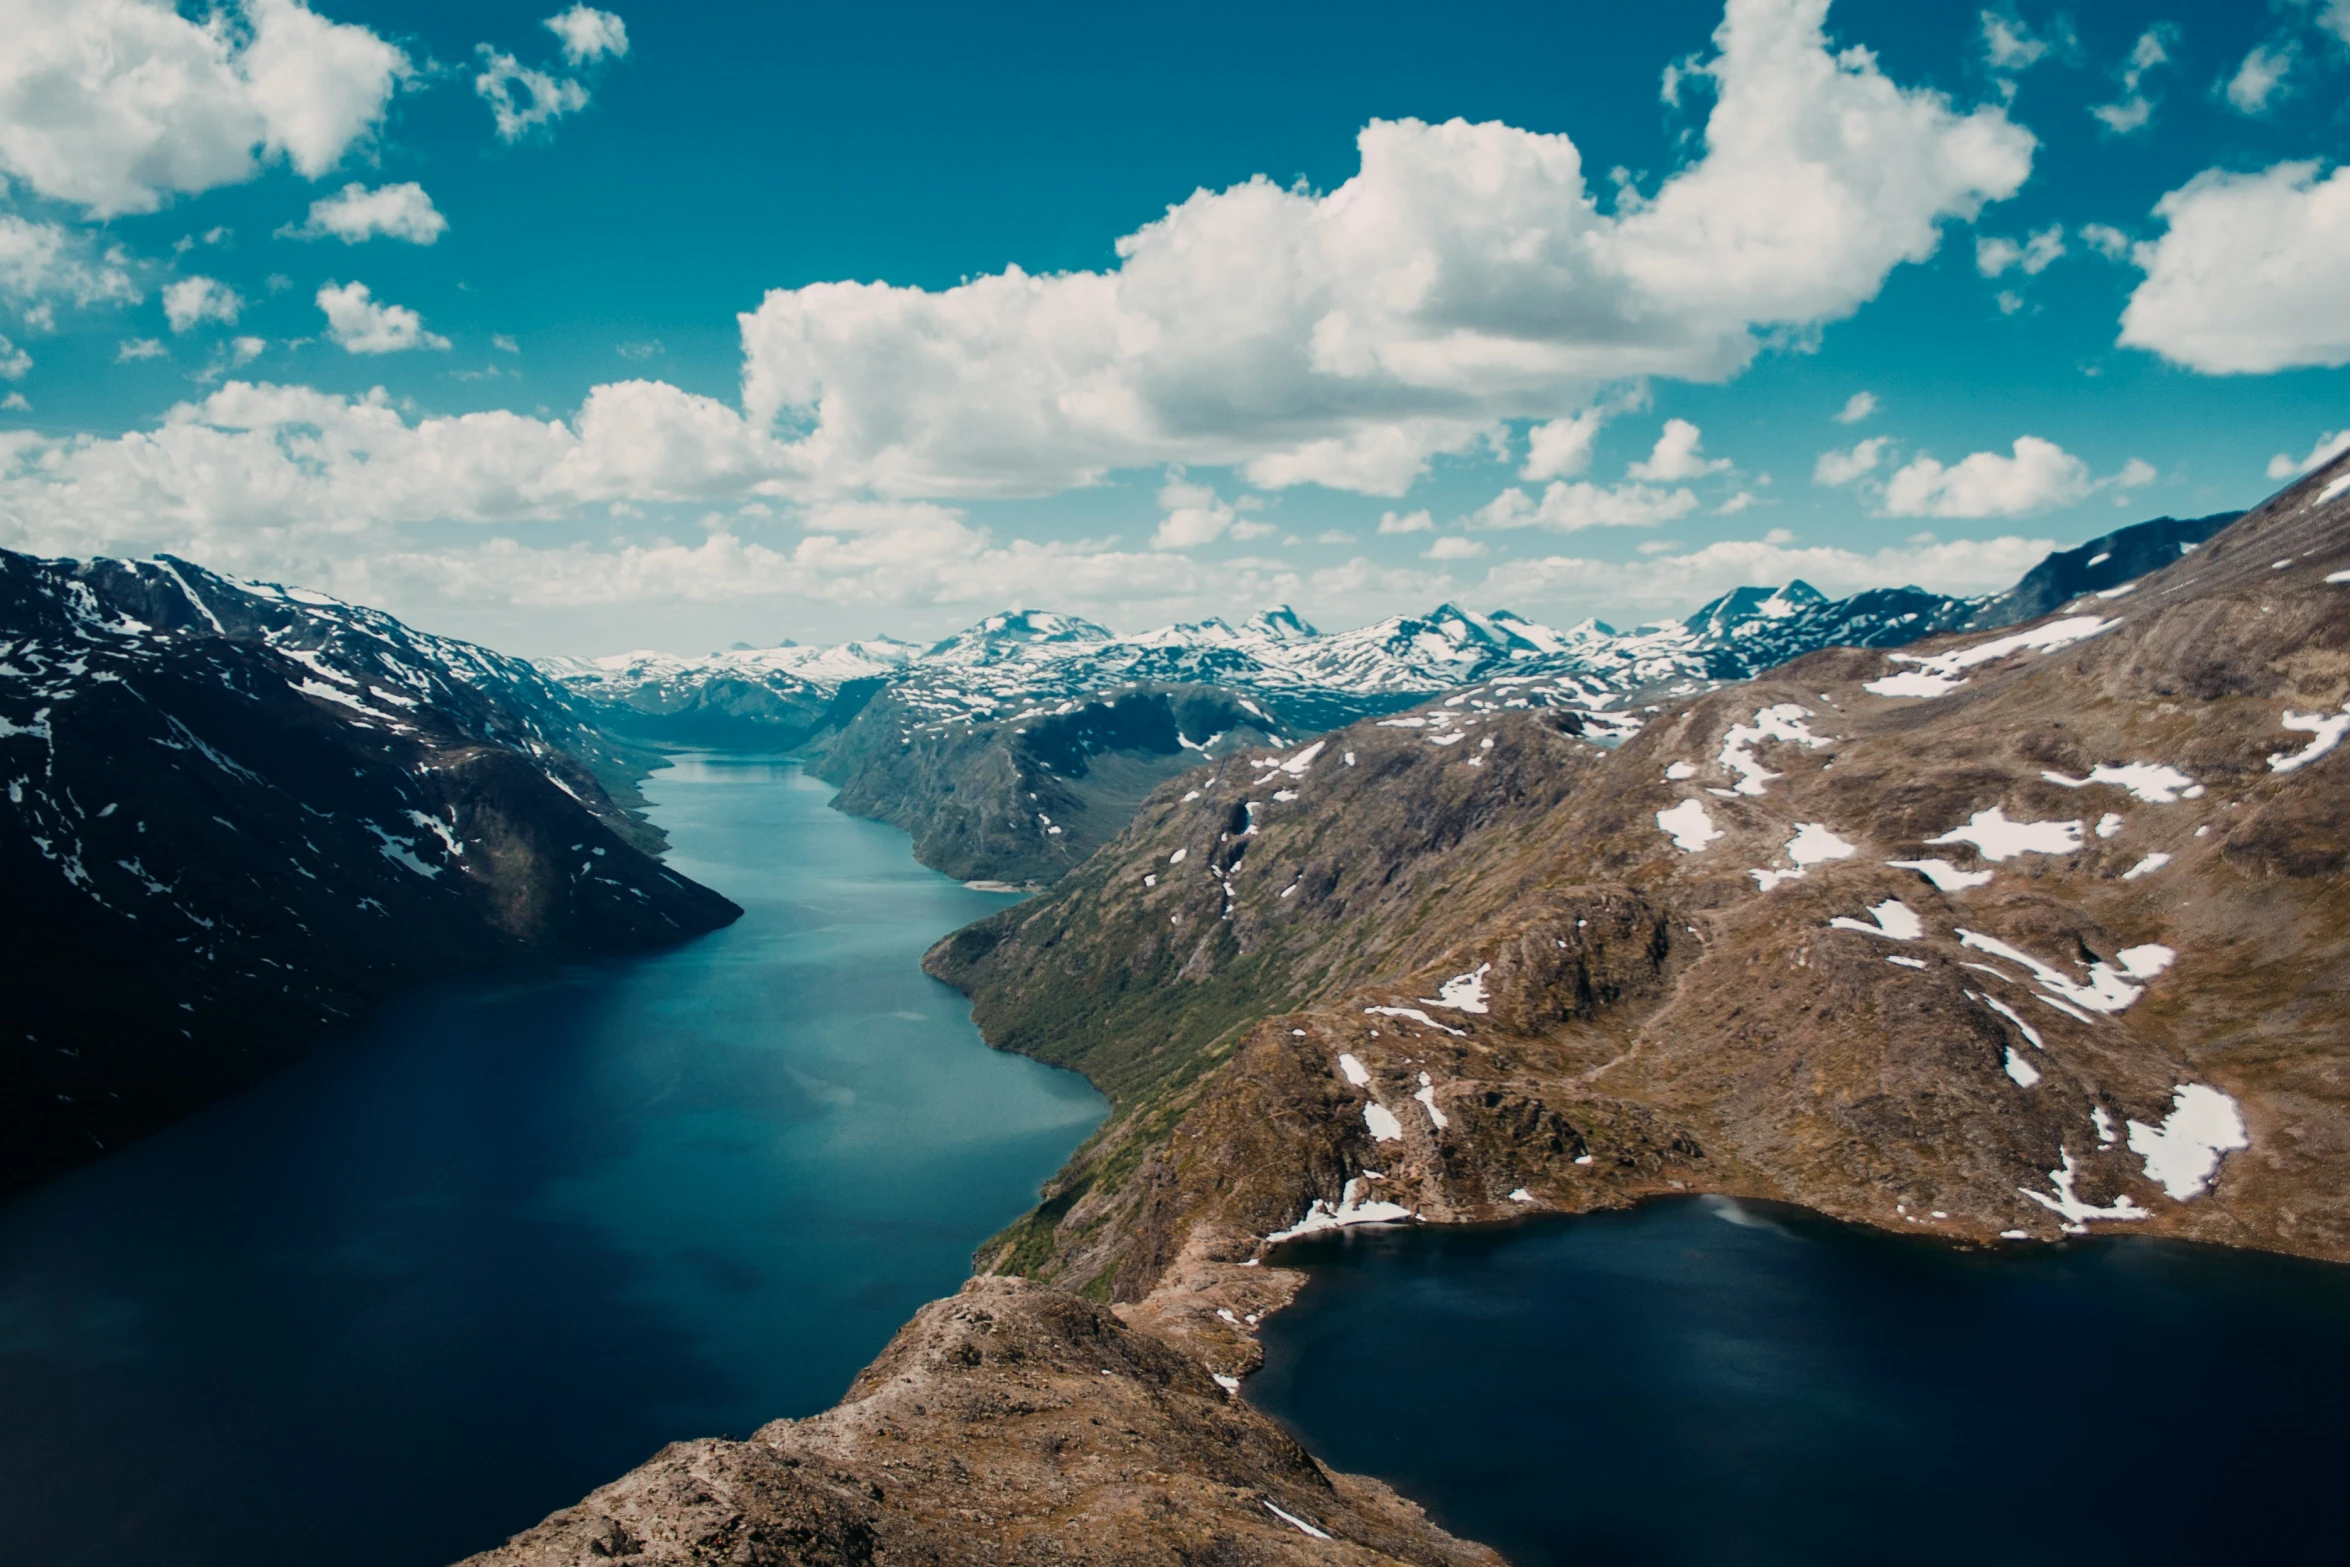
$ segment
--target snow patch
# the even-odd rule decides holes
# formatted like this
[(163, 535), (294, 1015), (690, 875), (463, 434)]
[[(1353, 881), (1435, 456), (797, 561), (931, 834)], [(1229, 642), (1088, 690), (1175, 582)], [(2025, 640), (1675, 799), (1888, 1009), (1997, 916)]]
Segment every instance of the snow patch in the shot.
[(2345, 733), (2350, 731), (2350, 704), (2342, 712), (2334, 714), (2301, 714), (2288, 711), (2282, 716), (2281, 725), (2288, 730), (2309, 733), (2314, 738), (2299, 752), (2271, 754), (2267, 759), (2271, 768), (2278, 773), (2293, 772), (2331, 752), (2339, 745)]
[(2037, 822), (2012, 822), (2005, 816), (2003, 808), (1995, 807), (1975, 813), (1966, 825), (1926, 841), (1930, 844), (1972, 843), (1985, 858), (1997, 863), (2026, 853), (2065, 854), (2077, 852), (2082, 846), (2082, 824), (2077, 820)]
[(1936, 858), (1923, 860), (1886, 862), (1893, 867), (1915, 870), (1926, 877), (1937, 889), (1946, 892), (1962, 891), (1988, 884), (1994, 879), (1994, 873), (1987, 871), (1964, 871), (1946, 859)]
[(1414, 1007), (1390, 1006), (1365, 1007), (1365, 1013), (1406, 1018), (1457, 1037), (1466, 1037), (1465, 1031), (1447, 1026), (1430, 1017), (1425, 1011)]
[(1372, 1102), (1364, 1106), (1364, 1119), (1376, 1142), (1400, 1141), (1403, 1135), (1401, 1125), (1393, 1113), (1382, 1105)]
[(2236, 1100), (2217, 1089), (2201, 1084), (2182, 1084), (2175, 1087), (2173, 1108), (2159, 1129), (2135, 1120), (2128, 1122), (2128, 1147), (2143, 1159), (2147, 1177), (2160, 1185), (2174, 1201), (2185, 1202), (2206, 1191), (2225, 1153), (2249, 1147), (2249, 1137)]
[(2125, 788), (2142, 801), (2161, 804), (2175, 803), (2182, 798), (2199, 798), (2204, 791), (2192, 778), (2166, 764), (2130, 763), (2120, 765), (2098, 764), (2086, 778), (2077, 779), (2054, 771), (2043, 771), (2041, 776), (2047, 781), (2064, 787), (2078, 789), (2093, 783), (2113, 784)]
[(1698, 852), (1725, 834), (1715, 826), (1703, 802), (1691, 799), (1669, 809), (1657, 812), (1655, 817), (1658, 827), (1670, 835), (1676, 847), (1684, 852)]
[(2150, 852), (2128, 870), (2124, 872), (2121, 880), (2130, 881), (2138, 879), (2161, 869), (2171, 862), (2173, 856), (2162, 852)]
[(1485, 1014), (1489, 1010), (1485, 979), (1491, 968), (1491, 963), (1481, 963), (1476, 969), (1444, 981), (1438, 998), (1418, 998), (1425, 1004), (1473, 1014)]
[(1341, 1054), (1338, 1059), (1340, 1068), (1347, 1081), (1351, 1084), (1358, 1087), (1368, 1086), (1372, 1080), (1371, 1075), (1360, 1060), (1351, 1052)]
[(1830, 928), (1851, 930), (1901, 941), (1917, 940), (1923, 934), (1924, 926), (1919, 916), (1899, 899), (1889, 899), (1868, 909), (1874, 924), (1847, 917), (1837, 917), (1829, 922)]
[(1667, 781), (1684, 781), (1697, 775), (1698, 769), (1694, 764), (1684, 760), (1674, 762), (1668, 766), (1665, 775)]
[(2021, 1087), (2028, 1089), (2037, 1085), (2042, 1080), (2042, 1074), (2016, 1053), (2010, 1046), (2006, 1051), (2005, 1066), (2006, 1073)]
[(1812, 734), (1805, 723), (1812, 714), (1798, 705), (1785, 702), (1756, 711), (1753, 725), (1734, 725), (1724, 733), (1719, 758), (1721, 766), (1740, 775), (1735, 792), (1752, 796), (1763, 796), (1767, 782), (1782, 776), (1764, 769), (1754, 754), (1754, 748), (1769, 738), (1820, 749), (1832, 742)]
[(2021, 1195), (2058, 1215), (2067, 1233), (2084, 1234), (2088, 1223), (2095, 1220), (2136, 1221), (2151, 1217), (2151, 1211), (2138, 1206), (2127, 1194), (2119, 1195), (2110, 1206), (2098, 1207), (2079, 1197), (2075, 1191), (2076, 1171), (2069, 1150), (2062, 1150), (2062, 1167), (2048, 1173), (2055, 1191), (2053, 1196), (2027, 1188), (2018, 1188)]
[[(2163, 971), (2175, 956), (2171, 949), (2157, 945), (2129, 949), (2121, 955), (2122, 970), (2100, 961), (2090, 965), (2090, 981), (2083, 985), (2053, 967), (1996, 938), (1961, 929), (1957, 932), (1963, 945), (1996, 955), (2031, 971), (2037, 984), (2057, 997), (2093, 1012), (2112, 1014), (2126, 1009), (2143, 994), (2143, 987), (2128, 983), (2126, 977), (2149, 978)], [(2070, 1010), (2048, 996), (2042, 997), (2063, 1010)]]
[(2068, 617), (1998, 639), (1928, 657), (1898, 654), (1888, 655), (1891, 662), (1913, 664), (1918, 668), (1864, 684), (1863, 689), (1882, 696), (1939, 697), (1965, 683), (1961, 672), (2027, 649), (2047, 653), (2117, 628), (2123, 621), (2087, 615)]
[(1434, 1127), (1439, 1130), (1445, 1129), (1449, 1124), (1448, 1118), (1435, 1103), (1434, 1090), (1430, 1075), (1424, 1072), (1419, 1075), (1419, 1087), (1412, 1097), (1423, 1105)]
[(1411, 1211), (1402, 1204), (1377, 1201), (1361, 1201), (1359, 1194), (1366, 1178), (1358, 1177), (1345, 1182), (1339, 1203), (1334, 1206), (1324, 1199), (1315, 1199), (1302, 1219), (1295, 1225), (1265, 1237), (1268, 1244), (1278, 1243), (1321, 1231), (1367, 1224), (1396, 1222), (1411, 1219)]

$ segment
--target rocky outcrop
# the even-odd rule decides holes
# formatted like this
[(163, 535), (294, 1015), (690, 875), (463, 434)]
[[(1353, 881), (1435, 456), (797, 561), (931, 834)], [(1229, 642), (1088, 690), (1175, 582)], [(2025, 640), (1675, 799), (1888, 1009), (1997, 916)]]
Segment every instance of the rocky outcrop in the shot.
[(374, 612), (210, 576), (183, 562), (49, 562), (0, 551), (0, 854), (9, 895), (0, 902), (0, 985), (9, 994), (8, 1029), (0, 1041), (0, 1188), (24, 1184), (137, 1137), (300, 1054), (328, 1029), (415, 982), (518, 963), (644, 950), (727, 924), (740, 910), (657, 863), (640, 845), (657, 841), (598, 782), (627, 763), (581, 727), (527, 664), (417, 634)]
[(766, 1426), (745, 1442), (678, 1442), (635, 1471), (466, 1567), (572, 1567), (614, 1559), (649, 1564), (994, 1567), (1055, 1563), (1126, 1567), (1272, 1567), (1287, 1563), (1500, 1567), (1492, 1552), (1451, 1538), (1382, 1484), (1327, 1472), (1285, 1432), (1220, 1386), (1196, 1359), (1124, 1324), (1108, 1310), (1020, 1280), (976, 1278), (957, 1295), (924, 1308), (829, 1412)]

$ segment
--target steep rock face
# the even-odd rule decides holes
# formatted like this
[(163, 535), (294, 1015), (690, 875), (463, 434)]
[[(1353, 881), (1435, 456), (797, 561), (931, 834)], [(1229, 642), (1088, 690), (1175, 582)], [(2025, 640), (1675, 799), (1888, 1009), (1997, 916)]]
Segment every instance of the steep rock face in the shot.
[(665, 869), (636, 846), (647, 837), (567, 744), (617, 768), (528, 665), (411, 632), (385, 616), (213, 577), (181, 562), (51, 562), (0, 551), (0, 854), (10, 895), (0, 905), (0, 982), (11, 998), (0, 1050), (0, 1187), (23, 1184), (142, 1134), (302, 1052), (322, 1029), (417, 981), (535, 957), (566, 959), (649, 948), (722, 925), (740, 913), (723, 898)]
[(1319, 753), (1240, 757), (1154, 794), (1127, 833), (1051, 894), (948, 938), (928, 966), (969, 991), (990, 1040), (1087, 1070), (1117, 1102), (1112, 1120), (980, 1262), (1126, 1303), (1230, 1370), (1252, 1364), (1248, 1335), (1213, 1316), (1270, 1234), (1367, 1218), (1482, 1219), (1695, 1188), (1792, 1200), (1847, 1219), (1971, 1239), (2046, 1238), (2100, 1224), (2350, 1258), (2350, 1049), (2340, 1022), (2350, 976), (2339, 741), (2350, 724), (2350, 468), (2339, 463), (2138, 584), (2002, 639), (1976, 633), (1902, 654), (1832, 649), (1663, 714), (1614, 751), (1556, 730), (1559, 717), (1480, 697), (1327, 735)]
[(1196, 1361), (1089, 1304), (1018, 1280), (975, 1279), (959, 1294), (926, 1307), (857, 1380), (839, 1406), (810, 1420), (773, 1422), (748, 1440), (675, 1443), (639, 1469), (465, 1567), (566, 1567), (616, 1559), (653, 1564), (1000, 1567), (1049, 1562), (1124, 1567), (1272, 1567), (1285, 1563), (1499, 1567), (1498, 1556), (1447, 1536), (1382, 1484), (1327, 1472), (1277, 1426), (1222, 1389)]

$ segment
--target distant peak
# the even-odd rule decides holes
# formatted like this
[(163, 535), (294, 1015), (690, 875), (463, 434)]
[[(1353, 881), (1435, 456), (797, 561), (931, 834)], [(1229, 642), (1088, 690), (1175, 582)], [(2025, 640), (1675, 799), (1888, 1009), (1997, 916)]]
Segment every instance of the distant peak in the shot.
[(1300, 616), (1291, 606), (1284, 604), (1267, 609), (1252, 617), (1245, 624), (1247, 629), (1259, 632), (1282, 641), (1302, 640), (1318, 636), (1318, 630)]

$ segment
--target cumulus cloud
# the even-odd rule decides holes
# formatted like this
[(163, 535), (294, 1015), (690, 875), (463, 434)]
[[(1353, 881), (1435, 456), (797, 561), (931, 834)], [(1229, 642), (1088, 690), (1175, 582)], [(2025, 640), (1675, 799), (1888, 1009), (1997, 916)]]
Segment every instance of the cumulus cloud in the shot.
[(1571, 477), (1588, 470), (1593, 447), (1605, 414), (1597, 406), (1582, 413), (1537, 424), (1528, 430), (1528, 455), (1519, 477), (1532, 481)]
[(2101, 257), (2109, 261), (2118, 261), (2127, 256), (2132, 248), (2130, 236), (2118, 228), (2106, 224), (2090, 223), (2082, 226), (2078, 233), (2083, 242)]
[(1455, 561), (1479, 558), (1489, 553), (1487, 546), (1481, 542), (1464, 536), (1446, 536), (1437, 538), (1423, 554), (1423, 558), (1436, 561)]
[(2350, 449), (2350, 429), (2337, 432), (2328, 432), (2319, 436), (2306, 456), (2297, 460), (2285, 451), (2275, 454), (2266, 466), (2266, 476), (2272, 480), (2285, 480), (2316, 469), (2330, 462)]
[(606, 56), (616, 58), (627, 55), (630, 46), (624, 23), (618, 15), (576, 3), (568, 10), (544, 20), (543, 25), (560, 39), (565, 60), (575, 66)]
[(195, 21), (161, 0), (15, 0), (8, 8), (9, 47), (0, 51), (0, 167), (42, 195), (82, 206), (98, 217), (153, 211), (171, 196), (243, 181), (280, 156), (307, 178), (322, 176), (380, 123), (391, 93), (413, 70), (405, 53), (363, 27), (327, 21), (295, 0), (242, 0), (233, 26), (226, 12)]
[(1213, 487), (1177, 480), (1168, 481), (1156, 495), (1164, 514), (1151, 542), (1155, 549), (1187, 549), (1212, 542), (1233, 526), (1237, 515), (1233, 507), (1218, 496)]
[(421, 245), (432, 245), (449, 226), (421, 185), (412, 181), (385, 185), (372, 190), (357, 181), (346, 185), (335, 195), (312, 202), (305, 225), (292, 233), (309, 238), (332, 237), (353, 245), (381, 235)]
[(2298, 48), (2289, 40), (2255, 45), (2225, 83), (2222, 92), (2225, 101), (2241, 113), (2253, 116), (2263, 114), (2276, 102), (2288, 95), (2285, 84), (2298, 58)]
[(1998, 278), (2011, 269), (2019, 269), (2028, 276), (2035, 276), (2066, 254), (2063, 225), (2054, 225), (2031, 234), (2021, 243), (2002, 237), (1983, 236), (1977, 239), (1976, 254), (1978, 272), (1986, 278)]
[(1375, 121), (1359, 135), (1360, 172), (1326, 196), (1259, 180), (1193, 196), (1118, 244), (1117, 269), (1037, 277), (1014, 268), (942, 291), (840, 282), (773, 291), (743, 321), (746, 408), (786, 429), (824, 483), (899, 493), (1028, 495), (1092, 481), (1108, 470), (1152, 464), (1244, 465), (1252, 482), (1400, 494), (1438, 453), (1470, 450), (1501, 420), (1570, 418), (1600, 386), (1646, 375), (1721, 380), (1749, 363), (1764, 332), (1840, 319), (1874, 296), (1894, 266), (1933, 254), (1943, 227), (2013, 193), (2029, 172), (2035, 140), (1995, 106), (1961, 112), (1940, 94), (1893, 83), (1866, 50), (1831, 51), (1822, 32), (1827, 0), (1731, 0), (1710, 58), (1693, 65), (1715, 88), (1700, 155), (1647, 197), (1628, 186), (1603, 213), (1571, 140), (1493, 124)]
[(517, 140), (534, 129), (587, 106), (589, 93), (580, 82), (522, 65), (515, 56), (497, 50), (485, 43), (477, 47), (484, 66), (474, 83), (476, 93), (490, 106), (498, 136), (509, 143)]
[(127, 270), (127, 259), (117, 250), (102, 257), (94, 255), (89, 241), (54, 223), (30, 220), (0, 211), (0, 292), (21, 304), (61, 297), (83, 306), (137, 303), (142, 296)]
[(1831, 451), (1822, 453), (1815, 464), (1814, 484), (1832, 487), (1846, 485), (1876, 470), (1892, 443), (1892, 437), (1876, 437), (1861, 441), (1848, 451)]
[(1667, 421), (1649, 457), (1630, 465), (1627, 472), (1632, 479), (1655, 483), (1670, 484), (1726, 471), (1733, 465), (1728, 459), (1706, 459), (1699, 454), (1702, 436), (1699, 427), (1686, 420), (1674, 418)]
[(1553, 482), (1537, 501), (1520, 488), (1507, 489), (1472, 515), (1474, 525), (1490, 529), (1541, 527), (1564, 533), (1596, 527), (1650, 527), (1682, 517), (1699, 508), (1698, 498), (1687, 488), (1667, 489), (1636, 483), (1604, 487), (1585, 482)]
[(1376, 531), (1383, 536), (1394, 536), (1435, 531), (1435, 525), (1431, 515), (1426, 509), (1400, 515), (1393, 511), (1383, 513)]
[(1995, 72), (2018, 72), (2029, 69), (2049, 53), (2050, 45), (2038, 36), (2012, 11), (1986, 10), (1980, 13), (1979, 30), (1986, 65)]
[(129, 363), (169, 357), (169, 349), (158, 339), (127, 339), (119, 343), (115, 359), (117, 363)]
[[(12, 546), (58, 553), (166, 549), (234, 562), (275, 541), (358, 535), (393, 524), (554, 520), (592, 503), (728, 501), (765, 493), (790, 469), (784, 449), (726, 405), (659, 382), (631, 381), (596, 387), (571, 422), (499, 411), (409, 420), (382, 390), (352, 399), (307, 388), (231, 381), (202, 400), (174, 406), (157, 427), (111, 439), (73, 438), (0, 447), (0, 532)], [(125, 358), (161, 357), (164, 347), (152, 341), (125, 345)]]
[(1853, 394), (1833, 417), (1836, 422), (1849, 425), (1865, 420), (1874, 414), (1879, 406), (1879, 401), (1872, 392), (1862, 391)]
[(1886, 482), (1883, 511), (1890, 516), (1980, 519), (2028, 515), (2081, 501), (2096, 488), (2086, 464), (2051, 441), (2026, 435), (2014, 441), (2011, 455), (1977, 451), (1950, 467), (1922, 454), (1894, 473)]
[(319, 289), (315, 301), (327, 317), (327, 338), (353, 355), (376, 355), (422, 348), (445, 350), (452, 346), (447, 338), (425, 331), (420, 313), (407, 307), (374, 301), (367, 285), (356, 281), (341, 286), (330, 282)]
[(2145, 274), (2123, 311), (2120, 342), (2208, 374), (2263, 373), (2292, 368), (2350, 365), (2350, 167), (2321, 180), (2315, 162), (2293, 162), (2248, 175), (2210, 169), (2161, 199), (2154, 210), (2169, 226), (2160, 239), (2136, 245), (2131, 259)]
[(244, 305), (243, 297), (233, 288), (212, 278), (198, 275), (174, 281), (163, 288), (161, 297), (170, 329), (176, 335), (185, 333), (206, 322), (234, 325)]
[(2089, 112), (2111, 133), (2125, 136), (2144, 130), (2150, 123), (2157, 101), (2143, 86), (2151, 71), (2172, 61), (2168, 46), (2175, 39), (2175, 29), (2168, 24), (2157, 24), (2140, 35), (2120, 69), (2122, 95), (2113, 102), (2092, 107)]
[(11, 381), (20, 381), (33, 369), (34, 362), (30, 356), (4, 335), (0, 335), (0, 380)]

